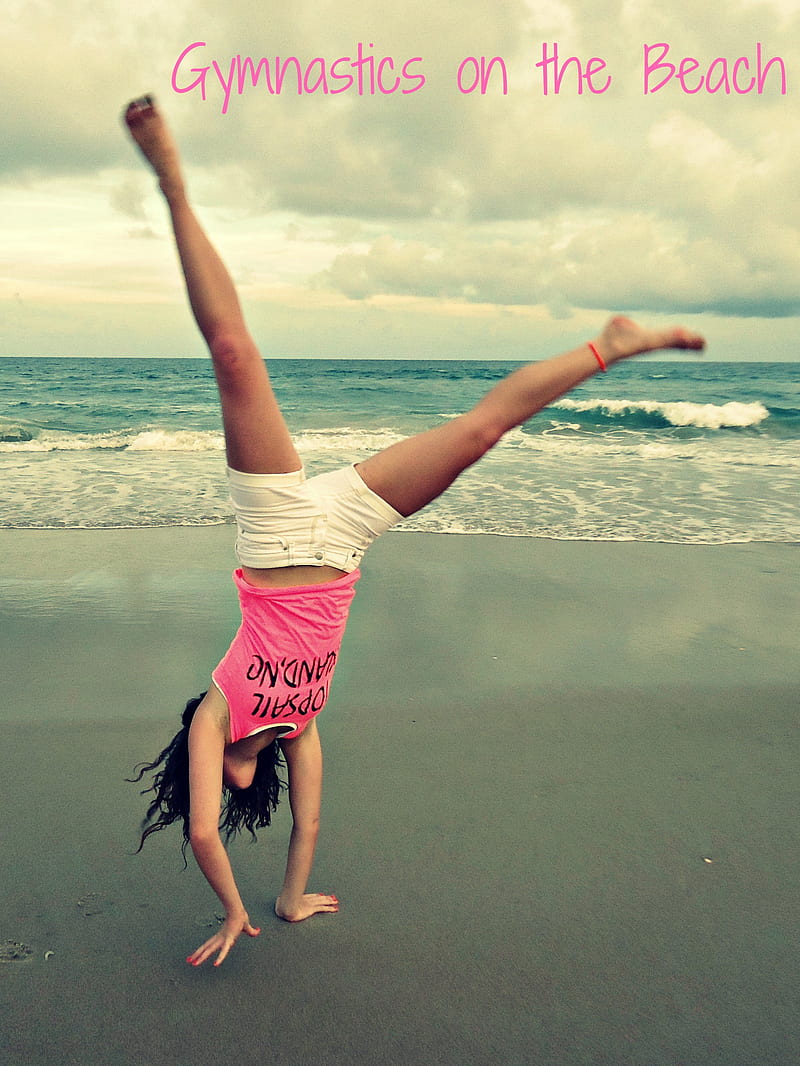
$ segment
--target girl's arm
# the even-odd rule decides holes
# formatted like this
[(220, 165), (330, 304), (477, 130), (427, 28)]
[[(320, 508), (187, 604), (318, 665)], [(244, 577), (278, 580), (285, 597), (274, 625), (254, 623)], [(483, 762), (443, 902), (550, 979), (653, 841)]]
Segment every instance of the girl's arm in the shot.
[(198, 966), (217, 951), (215, 966), (221, 965), (241, 933), (256, 937), (260, 931), (251, 925), (236, 884), (227, 852), (221, 841), (219, 829), (223, 760), (225, 739), (212, 714), (204, 714), (201, 705), (192, 723), (189, 736), (190, 774), (190, 840), (193, 852), (202, 872), (217, 895), (225, 911), (226, 918), (219, 930), (188, 957), (187, 961), (193, 965)]
[(292, 811), (293, 823), (283, 887), (275, 905), (276, 914), (287, 921), (298, 922), (320, 912), (338, 912), (339, 904), (335, 896), (324, 894), (307, 894), (305, 890), (311, 873), (319, 830), (322, 780), (322, 752), (316, 721), (312, 721), (298, 738), (280, 742), (287, 762), (290, 806)]

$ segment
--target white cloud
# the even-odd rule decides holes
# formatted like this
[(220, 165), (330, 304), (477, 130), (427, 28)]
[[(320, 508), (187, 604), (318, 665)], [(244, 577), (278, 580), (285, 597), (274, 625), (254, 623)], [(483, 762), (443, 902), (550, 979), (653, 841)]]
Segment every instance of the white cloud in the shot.
[[(148, 273), (177, 301), (181, 297), (164, 216), (150, 180), (121, 134), (118, 115), (127, 96), (154, 90), (170, 117), (190, 165), (193, 190), (239, 281), (257, 304), (282, 285), (304, 295), (312, 309), (337, 292), (346, 301), (425, 301), (425, 315), (484, 304), (490, 309), (544, 305), (556, 316), (581, 308), (710, 311), (720, 315), (795, 316), (800, 275), (800, 210), (795, 190), (800, 128), (794, 101), (800, 65), (797, 0), (742, 0), (721, 10), (679, 0), (666, 7), (651, 0), (625, 0), (609, 18), (586, 0), (410, 3), (384, 10), (348, 0), (332, 5), (315, 0), (268, 8), (243, 0), (126, 5), (120, 0), (12, 4), (0, 49), (0, 87), (7, 102), (0, 120), (4, 146), (0, 203), (14, 214), (14, 237), (4, 251), (3, 275), (12, 289), (34, 277), (68, 293), (94, 276), (97, 291), (144, 292)], [(278, 95), (247, 87), (221, 115), (222, 87), (211, 70), (206, 93), (174, 94), (169, 80), (177, 57), (193, 41), (207, 41), (191, 62), (197, 68), (216, 60), (224, 72), (237, 55), (333, 60), (361, 49), (396, 62), (418, 56), (427, 84), (415, 94)], [(784, 98), (772, 82), (763, 95), (686, 94), (674, 83), (645, 98), (642, 89), (642, 47), (660, 40), (670, 44), (670, 61), (693, 55), (705, 70), (716, 57), (753, 56), (757, 41), (784, 61), (790, 86)], [(577, 95), (574, 64), (566, 70), (561, 94), (543, 97), (538, 62), (543, 42), (558, 43), (561, 59), (603, 57), (613, 81), (606, 93)], [(480, 55), (505, 59), (510, 92), (503, 96), (496, 79), (485, 96), (460, 94), (454, 78), (461, 58)]]

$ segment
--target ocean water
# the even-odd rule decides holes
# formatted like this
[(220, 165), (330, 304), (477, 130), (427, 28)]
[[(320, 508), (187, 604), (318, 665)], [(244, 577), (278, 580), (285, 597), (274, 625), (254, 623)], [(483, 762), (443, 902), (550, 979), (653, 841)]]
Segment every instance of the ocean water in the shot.
[[(800, 541), (800, 364), (754, 362), (729, 364), (702, 359), (670, 362), (650, 358), (618, 365), (609, 374), (597, 376), (506, 437), (489, 456), (463, 475), (445, 496), (404, 523), (402, 528), (443, 533), (488, 533), (576, 540), (592, 539), (702, 543)], [(0, 358), (0, 527), (71, 528), (218, 524), (232, 521), (224, 475), (224, 453), (213, 374), (206, 360)], [(397, 440), (461, 413), (518, 363), (476, 362), (285, 360), (270, 363), (271, 378), (310, 475), (356, 461)]]

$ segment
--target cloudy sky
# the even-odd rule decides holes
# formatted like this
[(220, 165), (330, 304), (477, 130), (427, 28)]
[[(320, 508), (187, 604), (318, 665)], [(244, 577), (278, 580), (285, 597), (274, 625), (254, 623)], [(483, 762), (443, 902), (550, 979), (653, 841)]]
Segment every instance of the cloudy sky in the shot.
[[(539, 358), (594, 333), (611, 310), (631, 313), (648, 321), (681, 320), (706, 331), (715, 360), (800, 357), (800, 220), (797, 189), (800, 152), (800, 0), (732, 0), (728, 3), (563, 0), (400, 0), (392, 6), (353, 0), (227, 0), (177, 0), (169, 5), (148, 0), (5, 0), (0, 72), (3, 99), (0, 162), (2, 355), (202, 355), (185, 306), (163, 205), (118, 122), (125, 100), (146, 90), (156, 94), (182, 145), (194, 201), (239, 284), (252, 330), (267, 355)], [(280, 93), (237, 77), (245, 58), (267, 59), (275, 91), (275, 60), (293, 57)], [(475, 85), (481, 56), (496, 60), (482, 90)], [(564, 65), (558, 93), (553, 61), (542, 66), (544, 47)], [(685, 79), (664, 78), (684, 60)]]

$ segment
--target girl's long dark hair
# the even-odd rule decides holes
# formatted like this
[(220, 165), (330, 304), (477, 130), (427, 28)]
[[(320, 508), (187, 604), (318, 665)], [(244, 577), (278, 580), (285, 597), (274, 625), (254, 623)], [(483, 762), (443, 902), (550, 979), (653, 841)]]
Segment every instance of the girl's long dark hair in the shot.
[[(185, 849), (190, 840), (190, 811), (188, 734), (193, 717), (206, 693), (188, 701), (182, 715), (182, 728), (152, 763), (140, 763), (133, 769), (137, 776), (127, 780), (139, 783), (145, 774), (153, 772), (152, 784), (140, 794), (154, 794), (143, 821), (138, 854), (149, 836), (182, 819), (183, 839), (182, 850), (185, 860)], [(283, 765), (279, 744), (276, 739), (258, 754), (254, 780), (248, 788), (239, 790), (224, 787), (219, 830), (225, 833), (226, 844), (236, 832), (247, 830), (256, 839), (256, 830), (270, 825), (272, 813), (278, 805), (281, 791), (286, 787), (278, 774), (278, 768)]]

